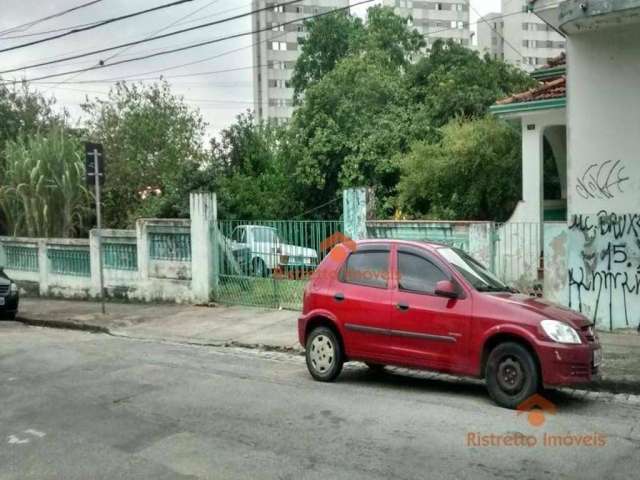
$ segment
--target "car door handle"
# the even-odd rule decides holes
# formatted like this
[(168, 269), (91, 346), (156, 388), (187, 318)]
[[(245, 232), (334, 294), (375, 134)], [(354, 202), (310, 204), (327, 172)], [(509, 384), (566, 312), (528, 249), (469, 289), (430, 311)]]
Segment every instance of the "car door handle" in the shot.
[(401, 311), (406, 311), (410, 308), (408, 304), (403, 302), (398, 302), (400, 303), (396, 304), (396, 308)]
[(334, 299), (339, 302), (343, 301), (345, 298), (344, 294), (339, 292), (334, 294)]

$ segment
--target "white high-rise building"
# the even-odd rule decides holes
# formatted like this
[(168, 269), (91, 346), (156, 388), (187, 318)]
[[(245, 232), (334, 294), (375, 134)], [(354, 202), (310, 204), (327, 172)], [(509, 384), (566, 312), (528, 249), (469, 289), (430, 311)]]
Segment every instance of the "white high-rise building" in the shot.
[(293, 112), (293, 90), (289, 84), (295, 63), (300, 53), (300, 44), (299, 39), (305, 35), (303, 22), (290, 23), (285, 25), (280, 24), (341, 8), (349, 7), (349, 0), (305, 0), (297, 4), (283, 6), (274, 0), (253, 0), (253, 10), (269, 7), (253, 16), (253, 31), (267, 30), (253, 34), (254, 90), (254, 99), (256, 114), (260, 119), (284, 122), (290, 118)]
[(493, 59), (504, 59), (504, 42), (501, 36), (503, 29), (502, 13), (490, 13), (478, 20), (477, 27), (477, 49), (482, 56), (488, 53)]
[[(504, 45), (503, 49), (505, 61), (522, 67), (527, 70), (534, 70), (547, 64), (549, 59), (559, 56), (565, 49), (565, 38), (554, 30), (537, 16), (527, 10), (529, 2), (525, 0), (502, 0), (502, 10), (504, 26), (503, 31), (504, 38), (512, 45)], [(519, 10), (522, 14), (518, 15)]]
[(424, 36), (428, 48), (438, 39), (452, 39), (462, 45), (471, 47), (471, 36), (469, 26), (469, 0), (452, 0), (430, 1), (408, 0), (383, 0), (383, 5), (393, 7), (395, 12), (399, 15), (412, 18), (413, 27)]

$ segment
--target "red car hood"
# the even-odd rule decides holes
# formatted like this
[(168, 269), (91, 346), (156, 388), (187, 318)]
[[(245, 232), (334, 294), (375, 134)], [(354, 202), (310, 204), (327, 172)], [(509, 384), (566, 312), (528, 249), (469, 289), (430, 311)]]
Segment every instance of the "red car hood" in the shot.
[(521, 294), (501, 293), (492, 295), (495, 299), (521, 307), (538, 314), (547, 319), (563, 321), (577, 329), (590, 325), (592, 322), (586, 317), (578, 312), (546, 300), (539, 298)]

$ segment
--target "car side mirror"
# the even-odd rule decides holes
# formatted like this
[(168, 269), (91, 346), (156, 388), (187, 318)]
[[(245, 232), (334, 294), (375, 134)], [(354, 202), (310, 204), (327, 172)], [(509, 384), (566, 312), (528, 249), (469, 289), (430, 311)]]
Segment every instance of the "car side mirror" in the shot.
[(455, 286), (451, 281), (447, 280), (437, 281), (435, 293), (438, 296), (454, 299), (458, 298), (459, 296), (458, 292)]

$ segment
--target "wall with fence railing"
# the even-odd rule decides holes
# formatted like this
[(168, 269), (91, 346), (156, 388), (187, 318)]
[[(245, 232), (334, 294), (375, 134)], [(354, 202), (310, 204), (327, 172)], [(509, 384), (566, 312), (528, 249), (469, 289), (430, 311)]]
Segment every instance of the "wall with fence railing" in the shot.
[(342, 232), (356, 232), (362, 238), (389, 238), (437, 242), (463, 249), (487, 266), (506, 282), (527, 293), (541, 295), (560, 304), (569, 305), (568, 258), (568, 225), (564, 222), (547, 222), (543, 225), (523, 223), (404, 221), (369, 220), (361, 203), (352, 200), (350, 214), (340, 221), (218, 221), (215, 194), (198, 194), (191, 195), (191, 220), (139, 219), (134, 230), (101, 230), (101, 253), (94, 230), (88, 239), (45, 239), (0, 237), (0, 264), (24, 291), (41, 295), (71, 298), (97, 298), (100, 292), (99, 262), (102, 258), (105, 296), (130, 300), (205, 303), (212, 299), (222, 303), (300, 309), (306, 280), (334, 244), (342, 240)]
[[(188, 302), (193, 300), (191, 288), (191, 245), (189, 220), (140, 219), (135, 230), (101, 230), (101, 250), (103, 267), (104, 291), (107, 297), (141, 301), (167, 301)], [(94, 298), (99, 296), (100, 286), (99, 264), (100, 260), (96, 231), (92, 230), (89, 239), (43, 239), (8, 237), (0, 237), (0, 264), (11, 278), (17, 281), (24, 292), (45, 296), (71, 298)]]

